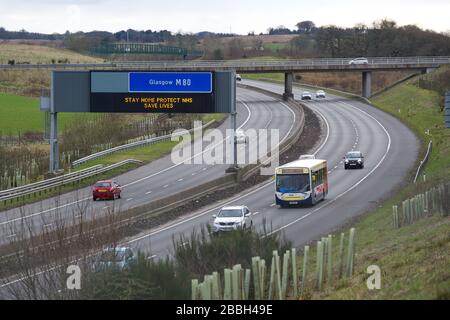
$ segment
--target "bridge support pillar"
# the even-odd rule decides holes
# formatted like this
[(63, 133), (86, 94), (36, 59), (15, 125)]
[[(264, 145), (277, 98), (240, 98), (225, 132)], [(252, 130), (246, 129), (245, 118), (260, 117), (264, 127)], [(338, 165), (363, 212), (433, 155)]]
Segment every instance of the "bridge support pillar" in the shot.
[(363, 71), (362, 74), (362, 96), (366, 98), (370, 98), (371, 96), (371, 71)]
[(285, 88), (283, 95), (283, 99), (286, 100), (290, 99), (288, 98), (293, 98), (292, 88), (293, 80), (293, 74), (292, 72), (288, 72), (286, 73), (284, 78), (285, 78), (284, 82)]
[(433, 72), (436, 68), (425, 68), (427, 69), (423, 69), (421, 73), (424, 74), (428, 74)]

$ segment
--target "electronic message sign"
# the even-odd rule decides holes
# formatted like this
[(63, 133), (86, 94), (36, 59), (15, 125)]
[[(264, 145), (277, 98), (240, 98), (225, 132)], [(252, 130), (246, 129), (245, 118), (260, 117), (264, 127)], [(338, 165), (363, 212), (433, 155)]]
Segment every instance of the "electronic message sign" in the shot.
[(212, 72), (142, 72), (132, 71), (128, 72), (104, 71), (90, 71), (90, 112), (124, 112), (128, 113), (139, 112), (195, 113), (213, 113), (218, 112), (215, 107), (214, 87), (216, 75)]

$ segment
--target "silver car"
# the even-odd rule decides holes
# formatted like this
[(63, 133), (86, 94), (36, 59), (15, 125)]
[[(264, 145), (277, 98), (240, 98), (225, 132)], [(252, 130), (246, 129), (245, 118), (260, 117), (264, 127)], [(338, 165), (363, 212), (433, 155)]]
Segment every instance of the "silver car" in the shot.
[(324, 91), (323, 90), (320, 90), (316, 91), (315, 97), (318, 98), (326, 98), (326, 95)]
[(213, 232), (217, 232), (230, 231), (240, 229), (245, 229), (252, 226), (252, 215), (250, 211), (247, 206), (226, 206), (221, 209), (217, 215), (213, 215), (214, 220), (213, 223)]
[(301, 96), (301, 100), (311, 100), (312, 98), (312, 96), (310, 92), (306, 91), (304, 92), (303, 92)]
[(368, 64), (368, 59), (363, 57), (358, 57), (360, 58), (355, 58), (349, 61), (349, 65), (355, 65)]

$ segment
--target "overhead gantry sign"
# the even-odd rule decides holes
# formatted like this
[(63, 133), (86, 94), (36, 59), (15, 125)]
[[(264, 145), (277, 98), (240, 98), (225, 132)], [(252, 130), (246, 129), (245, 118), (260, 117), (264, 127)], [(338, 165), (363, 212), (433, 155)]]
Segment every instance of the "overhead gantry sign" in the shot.
[(231, 124), (234, 129), (236, 112), (235, 113), (236, 94), (235, 71), (206, 71), (196, 72), (156, 71), (145, 72), (137, 71), (52, 71), (52, 78), (50, 104), (51, 123), (50, 142), (50, 162), (49, 171), (54, 173), (59, 167), (57, 135), (57, 113), (64, 112), (148, 113), (231, 113)]

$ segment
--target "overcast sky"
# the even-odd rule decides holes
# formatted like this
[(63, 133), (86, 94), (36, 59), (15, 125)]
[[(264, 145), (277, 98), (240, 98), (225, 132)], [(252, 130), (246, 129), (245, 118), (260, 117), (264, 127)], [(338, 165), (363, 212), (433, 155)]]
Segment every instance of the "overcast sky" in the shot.
[(165, 29), (175, 32), (193, 32), (206, 31), (245, 34), (251, 31), (257, 33), (266, 32), (267, 28), (282, 25), (294, 30), (297, 21), (312, 20), (318, 26), (331, 24), (350, 27), (358, 23), (370, 24), (375, 20), (386, 18), (395, 20), (399, 25), (414, 24), (422, 28), (434, 30), (440, 32), (450, 30), (450, 0), (307, 0), (194, 0), (188, 1), (180, 0), (36, 0), (0, 0), (0, 26), (10, 30), (24, 30), (45, 33), (101, 30), (113, 32), (130, 28), (140, 30), (160, 30)]

